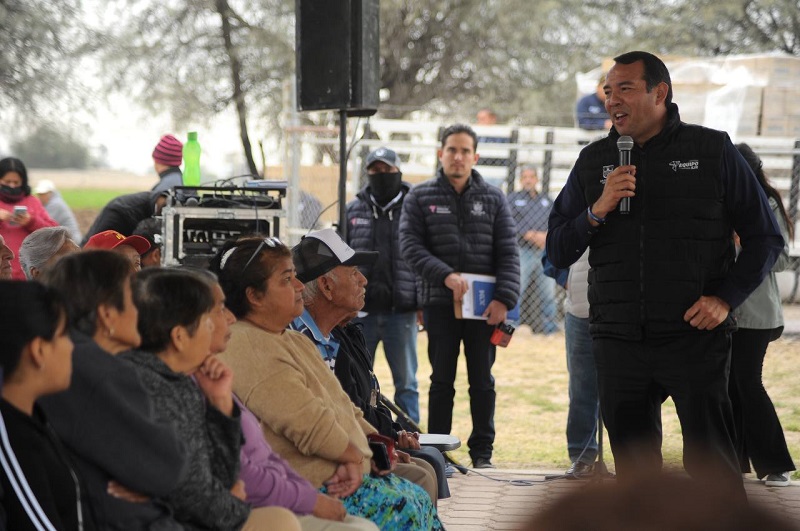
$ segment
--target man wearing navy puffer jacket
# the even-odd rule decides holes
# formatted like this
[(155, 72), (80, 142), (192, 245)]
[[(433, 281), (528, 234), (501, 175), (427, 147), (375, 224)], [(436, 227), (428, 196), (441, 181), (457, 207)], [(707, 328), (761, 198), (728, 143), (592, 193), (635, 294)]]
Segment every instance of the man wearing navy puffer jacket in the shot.
[[(463, 341), (467, 365), (473, 431), (468, 440), (469, 452), (474, 468), (490, 468), (495, 432), (493, 421), (496, 397), (491, 369), (495, 359), (495, 346), (489, 341), (496, 325), (505, 321), (509, 310), (516, 306), (520, 287), (519, 255), (514, 222), (504, 194), (498, 188), (488, 184), (473, 167), (478, 159), (476, 134), (468, 125), (456, 124), (445, 129), (438, 154), (441, 165), (435, 178), (412, 188), (404, 201), (400, 229), (400, 243), (403, 256), (422, 281), (422, 302), (429, 343), (428, 354), (432, 366), (428, 428), (430, 433), (450, 433), (457, 362), (460, 346)], [(462, 301), (469, 285), (460, 273), (493, 275), (496, 279), (493, 298), (483, 315), (487, 321), (455, 319), (454, 301)]]

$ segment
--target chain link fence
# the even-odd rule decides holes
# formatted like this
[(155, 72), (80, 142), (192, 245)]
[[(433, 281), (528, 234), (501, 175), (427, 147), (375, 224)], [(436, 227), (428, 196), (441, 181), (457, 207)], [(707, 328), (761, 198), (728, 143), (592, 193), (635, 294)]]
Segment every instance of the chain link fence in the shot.
[[(599, 137), (601, 133), (571, 128), (474, 125), (479, 138), (478, 152), (481, 156), (475, 168), (490, 182), (506, 192), (518, 227), (522, 271), (521, 322), (537, 333), (549, 333), (559, 329), (563, 320), (563, 290), (542, 273), (541, 261), (543, 236), (529, 233), (544, 233), (550, 209), (582, 147)], [(338, 193), (339, 173), (339, 129), (335, 124), (328, 126), (302, 125), (295, 115), (284, 129), (283, 179), (289, 182), (287, 238), (294, 244), (309, 229), (338, 224), (339, 216)], [(384, 145), (394, 150), (400, 155), (404, 180), (415, 184), (431, 178), (438, 166), (437, 149), (444, 124), (425, 121), (373, 119), (348, 119), (348, 152), (346, 162), (346, 200), (350, 201), (365, 183), (364, 161), (371, 150)], [(737, 139), (751, 145), (762, 158), (769, 179), (783, 194), (786, 207), (797, 227), (800, 190), (800, 140), (759, 137)], [(797, 234), (790, 250), (795, 259), (791, 269), (780, 280), (787, 301), (800, 301), (800, 282), (797, 275), (800, 262), (800, 238)], [(534, 191), (525, 190), (520, 178), (524, 168), (536, 173)]]

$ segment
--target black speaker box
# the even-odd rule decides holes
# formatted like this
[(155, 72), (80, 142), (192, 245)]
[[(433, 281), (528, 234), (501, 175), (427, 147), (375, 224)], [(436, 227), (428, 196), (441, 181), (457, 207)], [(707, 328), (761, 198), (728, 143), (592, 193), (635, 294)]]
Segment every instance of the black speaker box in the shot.
[(302, 111), (331, 109), (347, 110), (350, 115), (368, 116), (376, 112), (379, 102), (380, 75), (379, 54), (379, 0), (296, 0), (296, 68), (298, 95), (298, 110)]

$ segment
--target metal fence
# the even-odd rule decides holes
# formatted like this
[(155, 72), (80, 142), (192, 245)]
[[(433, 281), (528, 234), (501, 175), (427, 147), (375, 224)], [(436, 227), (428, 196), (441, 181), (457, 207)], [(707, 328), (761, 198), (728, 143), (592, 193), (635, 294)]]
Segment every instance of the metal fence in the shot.
[[(583, 146), (599, 137), (601, 133), (571, 128), (502, 125), (492, 126), (474, 126), (479, 138), (478, 153), (482, 156), (475, 168), (490, 182), (511, 194), (520, 192), (519, 173), (523, 166), (530, 165), (537, 170), (539, 199), (553, 200), (564, 184), (571, 168)], [(331, 226), (338, 221), (337, 191), (339, 175), (338, 126), (325, 127), (302, 125), (295, 115), (284, 129), (283, 179), (289, 181), (288, 207), (289, 219), (287, 235), (292, 243), (312, 227)], [(432, 177), (438, 165), (437, 153), (438, 141), (444, 124), (425, 121), (391, 120), (382, 119), (360, 120), (350, 119), (348, 125), (347, 200), (351, 200), (364, 184), (364, 160), (370, 151), (381, 146), (390, 147), (400, 155), (404, 180), (416, 184)], [(540, 255), (539, 247), (522, 244), (522, 257), (524, 290), (521, 300), (521, 321), (537, 332), (549, 332), (562, 320), (561, 305), (563, 291), (542, 275), (540, 266), (536, 264)], [(735, 141), (748, 143), (761, 156), (769, 179), (783, 195), (786, 208), (798, 229), (798, 198), (800, 194), (800, 141), (786, 138), (742, 137)], [(782, 281), (791, 301), (800, 300), (798, 273), (800, 258), (800, 236), (797, 231), (790, 250), (795, 260), (792, 269)], [(543, 208), (532, 208), (527, 215), (520, 209), (518, 223), (539, 223)]]

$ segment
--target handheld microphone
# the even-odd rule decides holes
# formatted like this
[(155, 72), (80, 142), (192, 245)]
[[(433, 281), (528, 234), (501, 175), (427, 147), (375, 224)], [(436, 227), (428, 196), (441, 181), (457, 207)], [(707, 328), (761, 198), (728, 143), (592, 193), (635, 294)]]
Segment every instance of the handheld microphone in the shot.
[[(633, 139), (629, 136), (620, 136), (617, 141), (617, 145), (619, 152), (619, 166), (631, 165), (631, 151), (634, 145)], [(630, 197), (623, 197), (619, 203), (619, 210), (620, 214), (630, 214)]]

